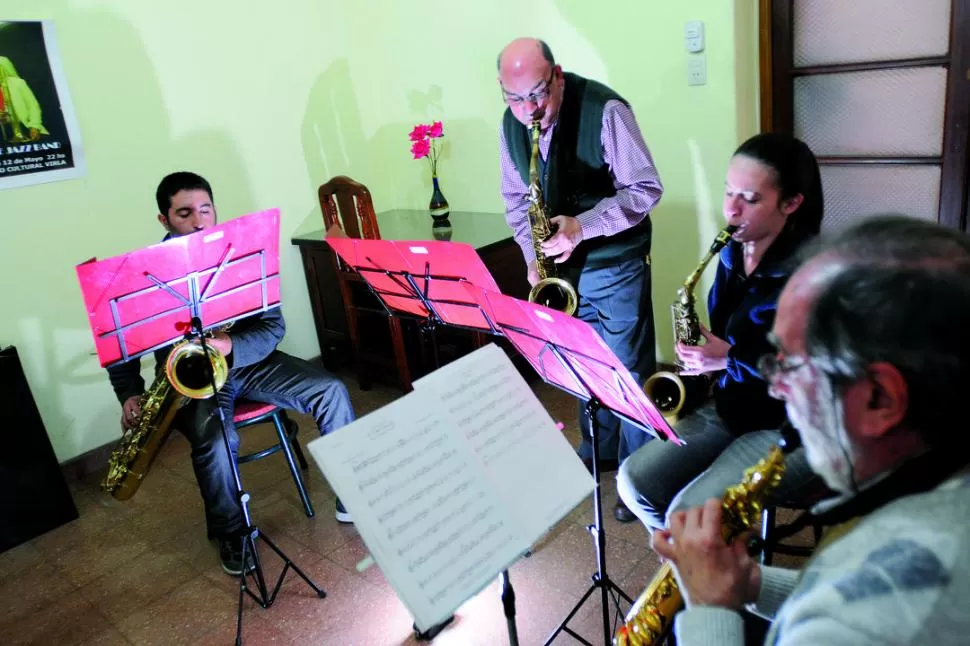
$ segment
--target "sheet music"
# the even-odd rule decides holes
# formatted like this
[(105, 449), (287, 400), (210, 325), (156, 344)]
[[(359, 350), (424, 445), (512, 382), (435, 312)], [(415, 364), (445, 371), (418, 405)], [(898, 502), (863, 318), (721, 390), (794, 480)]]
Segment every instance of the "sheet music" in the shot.
[(481, 461), (490, 482), (506, 507), (512, 511), (531, 545), (595, 490), (595, 482), (573, 449), (504, 351), (491, 343), (414, 382), (415, 391), (434, 393), (434, 401), (440, 400), (443, 414), (449, 414)]
[(353, 517), (355, 526), (392, 587), (410, 610), (422, 631), (450, 616), (465, 601), (486, 587), (500, 571), (508, 567), (529, 545), (502, 497), (492, 490), (480, 461), (431, 392), (415, 391), (337, 431), (309, 442), (307, 447)]

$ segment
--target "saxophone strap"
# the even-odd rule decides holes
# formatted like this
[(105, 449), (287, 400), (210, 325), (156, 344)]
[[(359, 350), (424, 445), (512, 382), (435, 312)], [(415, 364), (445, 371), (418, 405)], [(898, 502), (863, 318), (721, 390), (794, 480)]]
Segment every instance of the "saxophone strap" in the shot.
[(820, 525), (828, 528), (816, 548), (816, 553), (849, 531), (858, 521), (891, 501), (910, 495), (924, 493), (936, 488), (968, 464), (967, 456), (958, 450), (943, 448), (927, 452), (908, 461), (883, 479), (841, 503), (815, 511), (825, 504), (825, 500), (814, 508), (802, 514), (779, 534), (780, 538), (788, 537), (811, 525)]

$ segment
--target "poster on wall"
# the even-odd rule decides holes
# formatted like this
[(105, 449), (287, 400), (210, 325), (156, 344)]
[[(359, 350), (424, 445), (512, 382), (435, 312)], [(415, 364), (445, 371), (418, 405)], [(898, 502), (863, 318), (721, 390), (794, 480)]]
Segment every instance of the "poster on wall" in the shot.
[(0, 21), (0, 189), (12, 188), (79, 177), (86, 173), (79, 132), (58, 50), (52, 21)]

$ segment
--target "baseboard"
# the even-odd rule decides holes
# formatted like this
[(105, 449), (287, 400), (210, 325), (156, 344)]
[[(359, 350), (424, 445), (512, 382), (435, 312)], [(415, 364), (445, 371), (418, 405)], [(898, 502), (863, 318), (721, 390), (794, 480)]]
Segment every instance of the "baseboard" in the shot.
[(101, 474), (107, 466), (109, 457), (116, 446), (118, 442), (111, 442), (93, 449), (68, 460), (60, 465), (62, 472), (67, 483), (71, 484), (87, 478), (94, 474)]

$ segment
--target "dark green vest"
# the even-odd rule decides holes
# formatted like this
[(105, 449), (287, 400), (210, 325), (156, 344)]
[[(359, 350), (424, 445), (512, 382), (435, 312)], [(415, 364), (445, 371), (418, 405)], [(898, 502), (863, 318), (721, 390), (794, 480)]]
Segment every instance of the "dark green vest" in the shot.
[[(608, 100), (614, 99), (629, 105), (625, 100), (605, 85), (571, 73), (565, 73), (565, 86), (563, 99), (546, 161), (539, 160), (539, 169), (544, 198), (550, 215), (576, 215), (590, 209), (601, 200), (616, 194), (609, 168), (603, 159), (601, 138), (603, 109)], [(649, 215), (638, 225), (613, 236), (599, 236), (581, 243), (562, 267), (576, 269), (608, 266), (646, 255), (650, 252), (651, 224)], [(507, 107), (503, 119), (504, 134), (511, 158), (526, 185), (530, 184), (529, 169), (531, 154), (531, 141), (529, 129), (518, 121)]]

